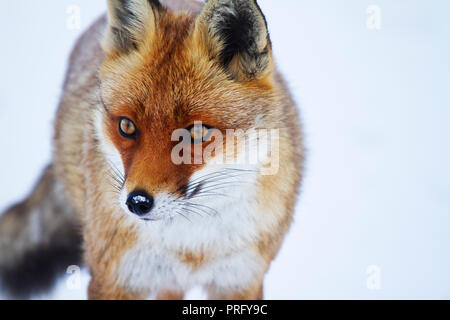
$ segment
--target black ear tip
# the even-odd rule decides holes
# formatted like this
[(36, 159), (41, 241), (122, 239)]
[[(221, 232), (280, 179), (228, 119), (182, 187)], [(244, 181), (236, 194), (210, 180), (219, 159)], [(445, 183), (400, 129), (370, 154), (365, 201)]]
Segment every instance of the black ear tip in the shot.
[[(110, 25), (110, 31), (108, 35), (109, 39), (109, 45), (112, 50), (121, 52), (127, 54), (138, 49), (139, 41), (143, 39), (145, 30), (144, 25), (148, 25), (151, 21), (141, 21), (141, 19), (157, 19), (164, 10), (164, 8), (159, 0), (109, 0), (108, 4)], [(153, 12), (153, 16), (149, 15), (147, 16), (138, 14), (146, 10)]]
[[(271, 44), (270, 37), (268, 31), (266, 18), (256, 0), (209, 0), (207, 5), (204, 10), (203, 18), (209, 26), (209, 31), (212, 37), (220, 43), (218, 55), (218, 59), (221, 64), (234, 78), (245, 79), (255, 79), (269, 71), (271, 56), (270, 52)], [(240, 59), (238, 64), (232, 63), (235, 59)]]
[[(266, 20), (260, 8), (256, 3), (256, 0), (243, 0), (237, 1), (235, 0), (232, 11), (218, 9), (216, 14), (221, 16), (221, 18), (216, 20), (221, 22), (214, 28), (216, 32), (215, 36), (220, 37), (224, 43), (224, 50), (221, 55), (222, 59), (225, 64), (229, 63), (235, 54), (241, 52), (241, 53), (246, 52), (253, 56), (258, 55), (256, 42), (262, 35), (269, 39)], [(263, 19), (264, 26), (260, 24)], [(251, 2), (252, 2), (256, 5), (254, 6)]]
[(267, 29), (268, 27), (267, 20), (265, 15), (261, 7), (258, 3), (257, 0), (253, 0), (256, 7), (263, 19), (266, 26)]
[(154, 8), (162, 9), (163, 7), (159, 0), (147, 0), (151, 6), (156, 7)]

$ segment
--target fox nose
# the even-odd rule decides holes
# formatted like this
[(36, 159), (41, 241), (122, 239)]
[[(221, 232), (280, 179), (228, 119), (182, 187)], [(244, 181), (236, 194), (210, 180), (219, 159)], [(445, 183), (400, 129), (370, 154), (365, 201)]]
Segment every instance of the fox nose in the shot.
[(139, 216), (142, 216), (149, 213), (152, 210), (154, 202), (154, 198), (144, 191), (134, 191), (129, 194), (126, 204), (129, 210), (133, 213)]

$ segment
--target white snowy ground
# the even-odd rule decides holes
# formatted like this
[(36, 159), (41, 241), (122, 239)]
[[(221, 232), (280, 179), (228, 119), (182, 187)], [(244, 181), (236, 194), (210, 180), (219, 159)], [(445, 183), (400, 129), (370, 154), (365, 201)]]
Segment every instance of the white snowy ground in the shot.
[[(450, 155), (449, 151), (450, 123), (450, 2), (443, 0), (377, 0), (373, 1), (359, 0), (259, 0), (267, 16), (278, 63), (289, 82), (302, 111), (308, 151), (306, 174), (294, 224), (277, 259), (273, 264), (265, 281), (265, 294), (268, 299), (345, 299), (450, 298)], [(71, 30), (66, 27), (68, 6), (77, 5), (81, 10), (81, 25), (84, 30), (105, 8), (105, 1), (69, 0), (49, 1), (19, 0), (2, 3), (2, 18), (0, 22), (1, 55), (0, 64), (0, 151), (0, 211), (27, 194), (45, 165), (50, 161), (52, 126), (68, 55), (75, 40), (82, 30)], [(86, 297), (87, 273), (80, 290), (67, 290), (65, 278), (61, 279), (55, 293), (40, 298), (76, 299)], [(374, 3), (382, 10), (381, 30), (369, 30), (366, 25), (366, 9)]]

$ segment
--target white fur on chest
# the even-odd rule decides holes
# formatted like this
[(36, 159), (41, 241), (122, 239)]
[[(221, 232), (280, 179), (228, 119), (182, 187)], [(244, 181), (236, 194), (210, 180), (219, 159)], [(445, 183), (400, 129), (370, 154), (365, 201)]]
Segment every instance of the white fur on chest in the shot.
[(189, 265), (183, 263), (177, 259), (177, 257), (161, 250), (141, 250), (137, 249), (127, 253), (122, 260), (119, 273), (120, 284), (134, 290), (151, 292), (152, 295), (156, 295), (160, 292), (167, 290), (181, 291), (185, 292), (196, 287), (207, 287), (212, 286), (224, 291), (232, 291), (247, 288), (263, 270), (264, 261), (253, 252), (249, 250), (245, 250), (230, 254), (229, 256), (217, 259), (210, 262), (198, 269), (194, 269)]
[[(170, 221), (148, 222), (137, 222), (136, 227), (138, 231), (138, 244), (126, 253), (122, 258), (118, 272), (121, 285), (137, 290), (148, 290), (152, 292), (175, 289), (187, 290), (197, 286), (214, 286), (223, 290), (234, 290), (248, 286), (255, 280), (255, 276), (262, 274), (264, 267), (264, 261), (252, 250), (252, 244), (256, 238), (261, 224), (261, 215), (255, 200), (256, 184), (256, 176), (248, 178), (250, 183), (246, 186), (228, 188), (222, 191), (227, 193), (226, 197), (213, 196), (202, 199), (202, 204), (215, 209), (219, 214), (210, 216), (191, 214), (185, 218), (178, 216)], [(214, 253), (214, 258), (198, 269), (180, 261), (176, 252), (186, 252), (197, 253), (203, 250)]]

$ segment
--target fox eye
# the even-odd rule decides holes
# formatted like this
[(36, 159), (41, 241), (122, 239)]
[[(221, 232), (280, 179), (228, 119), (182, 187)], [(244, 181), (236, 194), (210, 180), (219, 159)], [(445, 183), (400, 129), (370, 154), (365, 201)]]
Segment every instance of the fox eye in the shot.
[(135, 125), (130, 119), (123, 117), (121, 117), (119, 123), (119, 131), (122, 136), (129, 139), (136, 139), (137, 135), (137, 129)]
[(193, 143), (201, 143), (205, 142), (211, 137), (212, 131), (210, 126), (199, 124), (194, 124), (187, 128), (191, 136)]

